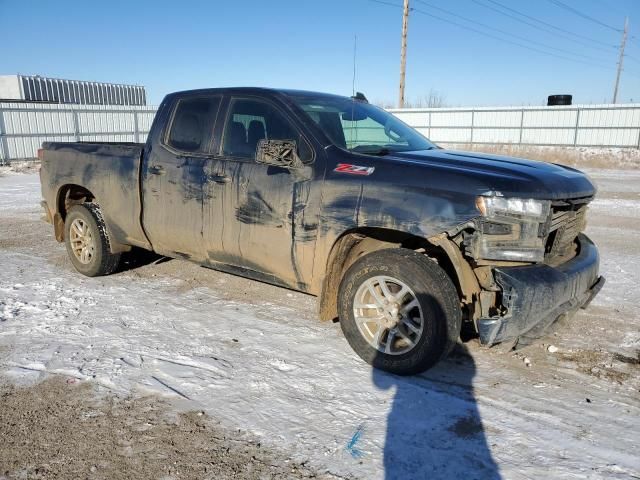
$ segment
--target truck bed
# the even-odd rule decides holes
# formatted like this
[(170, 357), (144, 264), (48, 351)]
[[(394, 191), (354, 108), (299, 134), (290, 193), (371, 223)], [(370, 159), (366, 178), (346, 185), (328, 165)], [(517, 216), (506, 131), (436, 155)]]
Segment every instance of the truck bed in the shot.
[(141, 226), (141, 201), (139, 180), (141, 160), (144, 144), (125, 142), (47, 142), (43, 144), (43, 155), (40, 175), (41, 179), (43, 196), (51, 213), (59, 211), (60, 202), (64, 202), (64, 193), (68, 186), (78, 185), (92, 192), (110, 229), (111, 239), (121, 244), (147, 247), (148, 243)]

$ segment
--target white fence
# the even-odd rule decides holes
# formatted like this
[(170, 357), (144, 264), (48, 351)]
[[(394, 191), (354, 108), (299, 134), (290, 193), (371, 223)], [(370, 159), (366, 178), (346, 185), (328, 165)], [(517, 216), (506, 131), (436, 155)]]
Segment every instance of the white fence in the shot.
[[(619, 105), (581, 105), (562, 107), (449, 108), (413, 109), (394, 109), (390, 111), (438, 144), (510, 144), (552, 146), (574, 146), (640, 148), (640, 104)], [(153, 106), (95, 106), (0, 102), (0, 164), (19, 159), (34, 159), (43, 141), (102, 141), (145, 142), (157, 107)]]
[(10, 102), (0, 102), (0, 164), (11, 160), (36, 158), (38, 149), (44, 141), (82, 141), (145, 142), (157, 108), (153, 106), (93, 106), (60, 104)]
[(541, 146), (602, 147), (640, 148), (640, 104), (628, 104), (622, 105), (605, 104), (601, 105), (583, 105), (548, 107), (459, 108), (395, 109), (388, 110), (438, 144), (512, 144)]

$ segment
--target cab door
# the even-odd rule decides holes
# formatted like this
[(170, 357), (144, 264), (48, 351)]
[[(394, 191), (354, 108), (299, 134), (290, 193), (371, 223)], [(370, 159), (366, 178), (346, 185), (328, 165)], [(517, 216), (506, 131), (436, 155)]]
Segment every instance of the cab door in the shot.
[[(304, 136), (275, 104), (265, 99), (254, 97), (232, 97), (229, 102), (223, 128), (221, 146), (215, 162), (210, 164), (209, 180), (204, 210), (204, 236), (208, 257), (211, 263), (232, 266), (249, 276), (307, 291), (311, 279), (320, 205), (319, 181), (314, 183), (313, 152)], [(279, 139), (296, 140), (299, 154), (306, 166), (293, 169), (256, 163), (256, 146), (261, 139)], [(218, 230), (221, 237), (219, 246), (211, 240)]]
[(142, 169), (142, 187), (144, 199), (143, 222), (144, 229), (155, 251), (166, 255), (182, 257), (201, 262), (205, 260), (205, 251), (202, 233), (203, 207), (207, 177), (213, 144), (213, 133), (221, 99), (219, 95), (201, 96), (183, 96), (175, 102), (162, 138), (151, 151), (147, 152)]

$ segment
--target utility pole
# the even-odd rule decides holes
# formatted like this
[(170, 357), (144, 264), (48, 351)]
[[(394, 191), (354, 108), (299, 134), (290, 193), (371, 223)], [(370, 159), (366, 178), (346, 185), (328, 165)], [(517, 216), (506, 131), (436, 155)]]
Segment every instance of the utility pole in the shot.
[(399, 93), (398, 108), (403, 108), (404, 106), (405, 78), (406, 62), (407, 36), (409, 11), (409, 0), (404, 0), (402, 31), (401, 53), (400, 62), (400, 76)]
[(617, 72), (616, 79), (613, 96), (613, 104), (617, 104), (617, 98), (620, 78), (623, 67), (624, 53), (625, 48), (627, 39), (628, 29), (628, 17), (625, 17), (625, 22), (620, 50)]

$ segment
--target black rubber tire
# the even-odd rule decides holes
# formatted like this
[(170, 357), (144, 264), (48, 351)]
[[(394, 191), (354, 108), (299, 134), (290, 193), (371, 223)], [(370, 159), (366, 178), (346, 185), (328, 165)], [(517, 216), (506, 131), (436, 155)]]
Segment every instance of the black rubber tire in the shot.
[[(84, 275), (91, 277), (108, 275), (114, 272), (117, 268), (120, 260), (121, 254), (115, 254), (111, 253), (107, 228), (98, 205), (91, 203), (86, 203), (72, 206), (67, 214), (65, 221), (65, 243), (68, 255), (76, 270)], [(81, 218), (84, 222), (88, 224), (95, 242), (95, 250), (93, 258), (88, 264), (84, 264), (77, 259), (71, 248), (69, 231), (72, 223), (76, 218)]]
[[(446, 273), (435, 262), (424, 255), (407, 249), (384, 249), (365, 255), (354, 263), (347, 271), (340, 284), (338, 298), (338, 312), (342, 330), (349, 344), (362, 359), (376, 368), (399, 375), (413, 375), (427, 370), (449, 354), (458, 340), (461, 328), (462, 317), (458, 293), (453, 283)], [(421, 306), (425, 323), (422, 335), (413, 349), (401, 355), (391, 355), (379, 351), (369, 344), (359, 331), (354, 318), (353, 305), (355, 295), (360, 285), (368, 279), (379, 275), (391, 276), (403, 282), (413, 290)]]

